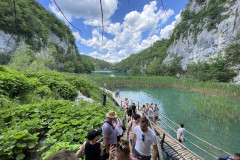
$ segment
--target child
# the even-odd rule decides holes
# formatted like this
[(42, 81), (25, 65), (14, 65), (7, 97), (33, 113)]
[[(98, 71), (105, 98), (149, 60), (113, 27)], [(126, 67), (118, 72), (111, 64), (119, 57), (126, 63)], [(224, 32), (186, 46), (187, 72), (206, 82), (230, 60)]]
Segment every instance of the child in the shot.
[(76, 156), (79, 157), (81, 156), (84, 150), (85, 150), (85, 159), (88, 160), (100, 160), (100, 158), (103, 154), (103, 146), (101, 142), (97, 142), (97, 139), (98, 141), (102, 132), (102, 129), (97, 129), (99, 130), (94, 129), (90, 131), (89, 130), (87, 137), (90, 142), (85, 142), (80, 146), (78, 152), (77, 150)]
[(111, 146), (110, 153), (109, 160), (112, 160), (113, 155), (114, 151), (115, 150), (115, 155), (116, 155), (115, 160), (138, 160), (136, 159), (130, 155), (130, 150), (129, 141), (123, 138), (121, 138), (120, 143), (119, 142), (116, 146), (116, 151), (115, 149), (114, 146)]

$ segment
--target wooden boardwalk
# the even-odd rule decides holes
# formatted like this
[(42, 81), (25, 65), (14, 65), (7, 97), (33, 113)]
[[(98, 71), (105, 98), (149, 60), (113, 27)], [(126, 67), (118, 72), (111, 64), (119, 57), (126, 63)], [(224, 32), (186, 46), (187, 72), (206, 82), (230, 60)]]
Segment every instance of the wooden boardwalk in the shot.
[[(177, 141), (176, 138), (172, 137), (160, 124), (161, 123), (153, 123), (152, 121), (151, 125), (155, 132), (158, 137), (158, 139), (162, 149), (171, 159), (176, 160), (189, 160), (202, 159), (202, 158)], [(113, 100), (120, 106), (124, 105), (123, 104), (123, 100), (120, 98), (116, 98), (114, 93), (106, 89), (104, 89), (108, 94), (112, 95)], [(139, 110), (138, 109), (138, 114), (143, 115), (141, 111)], [(127, 136), (127, 132), (125, 132), (124, 135), (125, 139)], [(125, 120), (125, 126), (127, 122)]]

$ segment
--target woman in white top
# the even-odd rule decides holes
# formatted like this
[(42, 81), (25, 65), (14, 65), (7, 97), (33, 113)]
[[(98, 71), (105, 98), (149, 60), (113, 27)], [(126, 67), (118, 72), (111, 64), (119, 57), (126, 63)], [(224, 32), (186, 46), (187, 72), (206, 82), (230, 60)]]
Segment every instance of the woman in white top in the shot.
[(128, 123), (127, 138), (129, 141), (130, 139), (130, 143), (132, 146), (132, 141), (134, 133), (133, 135), (133, 132), (134, 128), (139, 125), (140, 120), (141, 116), (139, 114), (135, 114), (133, 117), (134, 120), (133, 120)]
[(113, 126), (115, 126), (115, 128), (117, 131), (117, 142), (119, 142), (121, 137), (123, 136), (122, 122), (120, 118), (116, 117), (118, 118), (115, 118), (113, 122)]

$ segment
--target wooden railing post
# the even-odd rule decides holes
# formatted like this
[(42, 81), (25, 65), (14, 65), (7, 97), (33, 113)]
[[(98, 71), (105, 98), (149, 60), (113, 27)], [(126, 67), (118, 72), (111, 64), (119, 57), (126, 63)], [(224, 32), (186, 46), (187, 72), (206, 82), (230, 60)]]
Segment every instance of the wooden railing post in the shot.
[(161, 143), (161, 147), (163, 150), (163, 146), (165, 137), (165, 133), (164, 132), (163, 137)]
[(139, 109), (139, 101), (138, 103), (138, 111)]
[(121, 108), (122, 106), (122, 99), (121, 101)]

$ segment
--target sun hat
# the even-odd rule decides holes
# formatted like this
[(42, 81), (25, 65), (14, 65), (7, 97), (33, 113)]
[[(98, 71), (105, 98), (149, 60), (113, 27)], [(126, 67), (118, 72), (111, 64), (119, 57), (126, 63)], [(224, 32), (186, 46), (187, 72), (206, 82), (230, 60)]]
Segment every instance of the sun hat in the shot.
[(89, 131), (87, 137), (89, 140), (93, 140), (96, 136), (101, 135), (102, 131), (101, 127), (100, 129), (93, 129)]
[(106, 115), (107, 117), (112, 118), (117, 118), (117, 116), (116, 112), (111, 110), (112, 111), (109, 111)]

